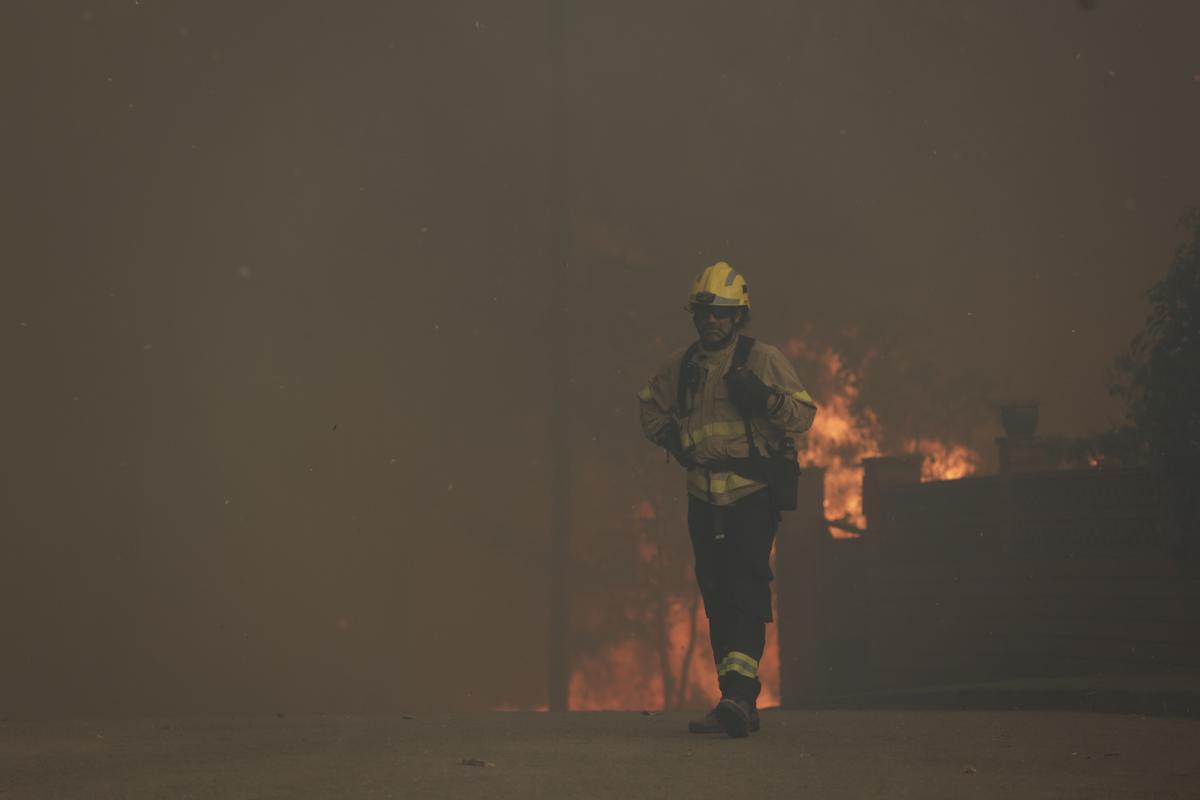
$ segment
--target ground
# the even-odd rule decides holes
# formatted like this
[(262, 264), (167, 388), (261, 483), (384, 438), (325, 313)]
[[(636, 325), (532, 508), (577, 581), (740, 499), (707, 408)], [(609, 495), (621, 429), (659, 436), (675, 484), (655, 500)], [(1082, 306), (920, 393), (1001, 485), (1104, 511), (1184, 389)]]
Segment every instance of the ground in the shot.
[(592, 713), (489, 713), (376, 718), (342, 717), (147, 720), (114, 722), (0, 723), (0, 798), (222, 798), (688, 798), (1005, 798), (1200, 798), (1200, 721), (1098, 713), (813, 710), (764, 712), (762, 732), (744, 740), (686, 734), (686, 714)]

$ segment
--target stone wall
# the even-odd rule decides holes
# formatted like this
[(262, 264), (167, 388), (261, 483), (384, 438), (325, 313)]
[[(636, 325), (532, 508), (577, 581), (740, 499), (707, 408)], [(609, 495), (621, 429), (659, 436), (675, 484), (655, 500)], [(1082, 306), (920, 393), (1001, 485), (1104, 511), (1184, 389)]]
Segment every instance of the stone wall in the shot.
[(918, 484), (912, 470), (889, 463), (867, 464), (864, 503), (868, 516), (867, 534), (857, 540), (833, 540), (819, 512), (824, 495), (819, 471), (805, 475), (803, 508), (784, 525), (778, 552), (782, 692), (785, 706), (813, 697), (889, 689), (1079, 675), (1146, 673), (1200, 673), (1200, 568), (1172, 557), (1160, 486), (1145, 470), (1070, 470), (1020, 473)]

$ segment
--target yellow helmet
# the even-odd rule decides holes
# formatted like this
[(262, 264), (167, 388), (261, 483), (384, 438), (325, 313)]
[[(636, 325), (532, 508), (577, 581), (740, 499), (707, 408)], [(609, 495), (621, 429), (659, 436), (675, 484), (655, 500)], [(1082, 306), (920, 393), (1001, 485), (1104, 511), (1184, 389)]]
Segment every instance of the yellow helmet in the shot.
[(696, 279), (688, 296), (689, 308), (693, 306), (732, 306), (750, 308), (748, 286), (743, 276), (736, 272), (727, 262), (720, 261), (706, 268)]

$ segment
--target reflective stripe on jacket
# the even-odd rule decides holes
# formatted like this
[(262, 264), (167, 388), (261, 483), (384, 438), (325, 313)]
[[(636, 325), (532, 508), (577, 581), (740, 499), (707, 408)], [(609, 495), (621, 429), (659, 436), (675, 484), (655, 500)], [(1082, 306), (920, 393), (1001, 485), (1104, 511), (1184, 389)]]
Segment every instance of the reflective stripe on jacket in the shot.
[[(677, 419), (684, 448), (700, 466), (689, 470), (687, 485), (690, 494), (715, 505), (726, 505), (764, 488), (763, 484), (734, 473), (705, 470), (702, 464), (729, 458), (744, 458), (750, 456), (743, 419), (730, 400), (728, 386), (724, 378), (731, 364), (737, 337), (720, 351), (697, 350), (692, 360), (699, 369), (700, 380), (695, 390), (689, 392), (684, 414), (677, 407), (677, 389), (684, 349), (667, 360), (639, 394), (642, 427), (647, 438), (661, 446), (671, 419)], [(811, 397), (801, 384), (789, 360), (775, 347), (757, 341), (749, 355), (747, 367), (778, 395), (761, 416), (754, 416), (753, 429), (756, 446), (765, 457), (783, 436), (800, 434), (810, 428), (817, 408)]]

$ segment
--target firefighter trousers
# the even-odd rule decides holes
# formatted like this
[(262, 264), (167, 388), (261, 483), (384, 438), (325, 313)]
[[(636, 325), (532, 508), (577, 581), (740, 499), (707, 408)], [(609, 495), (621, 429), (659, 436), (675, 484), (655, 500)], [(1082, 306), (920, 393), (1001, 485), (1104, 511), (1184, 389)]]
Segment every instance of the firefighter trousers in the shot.
[(761, 688), (758, 671), (765, 644), (765, 624), (772, 621), (770, 556), (779, 518), (766, 490), (753, 493), (728, 506), (715, 506), (689, 496), (688, 525), (695, 561), (695, 572), (709, 622), (710, 638), (722, 696), (741, 698), (754, 705)]

